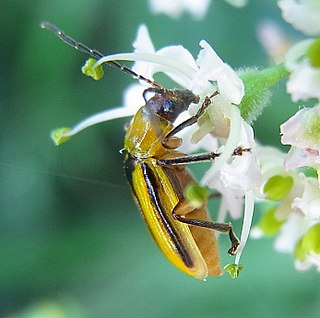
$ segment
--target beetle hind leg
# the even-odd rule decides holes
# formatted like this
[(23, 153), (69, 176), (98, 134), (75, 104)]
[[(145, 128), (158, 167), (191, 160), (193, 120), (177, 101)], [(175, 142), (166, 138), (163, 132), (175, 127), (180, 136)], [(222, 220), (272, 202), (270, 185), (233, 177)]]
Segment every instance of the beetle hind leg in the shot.
[[(192, 209), (185, 200), (181, 200), (174, 209), (172, 213), (173, 218), (180, 222), (185, 223), (191, 226), (195, 226), (214, 230), (219, 232), (228, 234), (231, 244), (231, 246), (228, 252), (231, 255), (235, 255), (237, 251), (240, 244), (239, 240), (235, 234), (232, 227), (231, 223), (220, 223), (212, 221), (196, 219), (194, 218), (189, 218), (185, 215), (198, 209)], [(189, 210), (188, 207), (189, 206)]]

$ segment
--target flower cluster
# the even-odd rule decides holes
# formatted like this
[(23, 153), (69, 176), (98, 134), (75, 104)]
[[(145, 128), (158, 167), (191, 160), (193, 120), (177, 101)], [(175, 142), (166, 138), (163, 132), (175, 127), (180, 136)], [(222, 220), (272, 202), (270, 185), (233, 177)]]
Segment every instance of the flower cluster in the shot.
[[(204, 175), (200, 184), (221, 193), (221, 200), (218, 221), (223, 221), (229, 213), (232, 218), (243, 218), (240, 248), (236, 256), (235, 267), (228, 268), (234, 277), (238, 275), (240, 257), (249, 235), (255, 202), (261, 202), (265, 212), (252, 232), (253, 238), (278, 234), (275, 245), (277, 250), (294, 254), (297, 269), (305, 269), (314, 265), (320, 270), (320, 193), (318, 177), (320, 172), (320, 39), (309, 38), (292, 46), (286, 54), (284, 64), (260, 71), (256, 69), (236, 71), (222, 60), (206, 40), (200, 41), (200, 51), (196, 59), (183, 47), (178, 45), (170, 46), (155, 50), (146, 26), (141, 25), (133, 45), (134, 52), (104, 56), (97, 61), (89, 60), (83, 68), (85, 74), (97, 79), (102, 77), (102, 64), (111, 61), (134, 61), (133, 71), (150, 79), (160, 72), (166, 75), (181, 87), (192, 91), (200, 97), (200, 102), (189, 107), (188, 114), (182, 113), (177, 120), (178, 123), (195, 114), (205, 99), (217, 90), (219, 94), (212, 99), (211, 104), (196, 124), (183, 130), (179, 134), (183, 141), (179, 151), (187, 153), (194, 152), (200, 149), (219, 152), (219, 156)], [(287, 90), (294, 102), (301, 100), (316, 100), (314, 108), (303, 108), (281, 126), (281, 143), (292, 146), (287, 155), (274, 148), (260, 145), (255, 141), (252, 123), (262, 112), (269, 99), (269, 87), (288, 75)], [(125, 91), (123, 106), (94, 115), (86, 119), (71, 129), (64, 128), (54, 131), (52, 136), (57, 145), (62, 143), (78, 132), (97, 123), (121, 117), (132, 116), (144, 102), (142, 93), (146, 87), (144, 81), (132, 85)], [(320, 7), (317, 0), (296, 1), (292, 0), (282, 0), (277, 2), (282, 11), (284, 19), (300, 30), (309, 35), (319, 35)], [(210, 1), (201, 1), (195, 12), (192, 1), (173, 1), (169, 4), (175, 7), (169, 11), (176, 17), (185, 9), (190, 10), (200, 19)], [(282, 36), (265, 48), (278, 56), (290, 43), (281, 44)], [(300, 24), (301, 16), (312, 11), (312, 19), (303, 19), (309, 22)], [(152, 0), (152, 7), (155, 12), (161, 12), (160, 2)], [(240, 148), (249, 150), (236, 156), (234, 150)], [(306, 174), (300, 167), (310, 167)], [(269, 35), (264, 32), (263, 38)], [(282, 50), (276, 49), (279, 44)]]
[[(200, 41), (200, 51), (196, 60), (183, 46), (170, 46), (155, 50), (146, 27), (140, 26), (134, 45), (134, 52), (105, 56), (93, 64), (91, 58), (82, 69), (85, 74), (99, 80), (103, 74), (100, 66), (105, 62), (119, 60), (136, 61), (132, 69), (137, 73), (152, 79), (155, 73), (160, 72), (164, 73), (182, 87), (191, 90), (200, 97), (200, 103), (189, 106), (189, 114), (182, 113), (177, 122), (196, 113), (203, 101), (215, 91), (219, 91), (219, 95), (212, 98), (212, 104), (200, 118), (198, 124), (185, 129), (179, 134), (184, 141), (179, 150), (188, 153), (203, 149), (209, 151), (216, 151), (220, 153), (213, 166), (206, 172), (201, 181), (202, 185), (215, 190), (222, 194), (221, 206), (218, 219), (223, 222), (228, 210), (233, 218), (238, 218), (242, 216), (243, 201), (245, 201), (244, 218), (240, 248), (236, 258), (236, 264), (239, 264), (240, 256), (249, 234), (253, 212), (255, 192), (261, 185), (262, 177), (256, 153), (256, 146), (252, 127), (242, 118), (240, 105), (244, 111), (246, 105), (242, 103), (245, 92), (244, 83), (239, 76), (228, 64), (224, 63), (209, 44), (205, 40)], [(103, 112), (89, 117), (71, 129), (64, 128), (53, 131), (52, 136), (57, 145), (64, 142), (73, 135), (84, 129), (97, 123), (121, 117), (134, 115), (143, 103), (142, 94), (146, 84), (142, 82), (131, 85), (125, 92), (124, 106)], [(250, 150), (235, 156), (233, 151), (238, 148)]]
[[(278, 234), (275, 244), (276, 251), (294, 254), (296, 268), (302, 270), (307, 269), (314, 265), (320, 272), (320, 190), (319, 186), (320, 158), (320, 107), (319, 103), (320, 95), (320, 38), (308, 38), (291, 46), (286, 54), (284, 62), (286, 67), (290, 74), (287, 83), (287, 90), (294, 102), (311, 100), (316, 102), (313, 107), (301, 109), (280, 127), (282, 144), (291, 146), (287, 155), (281, 154), (278, 158), (282, 159), (262, 173), (267, 175), (262, 191), (263, 197), (273, 203), (266, 212), (252, 232), (252, 236), (273, 235)], [(320, 36), (320, 2), (313, 0), (282, 0), (277, 2), (282, 11), (283, 18), (297, 29), (308, 35)], [(308, 170), (303, 171), (303, 167)]]

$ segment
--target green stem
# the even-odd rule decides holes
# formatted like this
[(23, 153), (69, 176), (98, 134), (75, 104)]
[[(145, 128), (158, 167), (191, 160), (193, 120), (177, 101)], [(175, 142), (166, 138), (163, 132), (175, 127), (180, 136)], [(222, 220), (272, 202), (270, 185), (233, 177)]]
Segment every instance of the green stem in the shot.
[(284, 64), (280, 64), (263, 70), (249, 70), (242, 73), (240, 77), (244, 83), (245, 89), (245, 94), (239, 107), (242, 116), (246, 121), (251, 122), (259, 116), (269, 100), (270, 95), (269, 92), (269, 88), (284, 78), (289, 75), (289, 71), (285, 68)]

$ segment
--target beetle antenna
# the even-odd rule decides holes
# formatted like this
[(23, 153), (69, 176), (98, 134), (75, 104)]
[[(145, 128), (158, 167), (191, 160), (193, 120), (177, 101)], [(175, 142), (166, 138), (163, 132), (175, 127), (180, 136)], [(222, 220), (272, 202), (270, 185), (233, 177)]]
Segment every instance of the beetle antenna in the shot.
[[(98, 51), (94, 49), (92, 49), (85, 45), (77, 41), (66, 34), (60, 29), (54, 25), (48, 22), (42, 22), (40, 25), (41, 27), (50, 31), (60, 38), (62, 41), (76, 49), (98, 60), (105, 56)], [(135, 72), (131, 69), (115, 61), (107, 61), (101, 64), (106, 64), (117, 69), (118, 69), (134, 78), (134, 79), (141, 80), (145, 82), (155, 88), (162, 90), (165, 89), (161, 85), (156, 82), (149, 79)]]

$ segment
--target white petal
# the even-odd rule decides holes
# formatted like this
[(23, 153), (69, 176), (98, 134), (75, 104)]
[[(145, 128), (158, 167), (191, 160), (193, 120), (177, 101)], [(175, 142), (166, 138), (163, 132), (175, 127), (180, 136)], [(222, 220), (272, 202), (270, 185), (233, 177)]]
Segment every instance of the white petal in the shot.
[(315, 98), (320, 99), (320, 68), (315, 68), (309, 65), (310, 64), (306, 61), (300, 64), (300, 66), (296, 67), (291, 74), (287, 83), (287, 91), (291, 96), (293, 101), (295, 102), (299, 100), (307, 100), (311, 98)]
[(284, 163), (284, 167), (287, 171), (295, 169), (301, 167), (312, 167), (316, 168), (320, 167), (320, 158), (319, 153), (320, 152), (316, 151), (307, 150), (295, 147), (291, 147), (285, 159)]
[(292, 71), (298, 66), (301, 64), (301, 60), (306, 54), (309, 48), (312, 44), (314, 41), (314, 39), (308, 39), (301, 41), (296, 44), (289, 49), (285, 57), (285, 65), (288, 70)]
[[(211, 179), (210, 188), (215, 190), (219, 192), (222, 196), (222, 200), (221, 204), (223, 203), (226, 209), (230, 214), (233, 219), (237, 219), (241, 217), (242, 213), (243, 200), (243, 196), (237, 196), (236, 194), (225, 187), (220, 178)], [(221, 220), (221, 222), (223, 221), (225, 220)]]
[(210, 85), (209, 81), (215, 81), (217, 82), (220, 94), (230, 103), (239, 104), (241, 101), (244, 94), (244, 87), (243, 83), (237, 74), (228, 64), (224, 63), (221, 59), (213, 49), (205, 40), (200, 41), (200, 46), (203, 48), (201, 49), (197, 59), (197, 63), (200, 69), (196, 76), (193, 80), (193, 85), (192, 89), (196, 92), (200, 90), (208, 90), (209, 85)]
[(135, 41), (133, 42), (133, 46), (135, 50), (135, 52), (143, 52), (154, 53), (155, 51), (154, 46), (150, 37), (150, 35), (146, 25), (140, 25), (138, 29), (137, 35)]
[(124, 91), (123, 100), (124, 107), (129, 109), (135, 114), (138, 109), (142, 106), (145, 105), (145, 101), (143, 97), (143, 93), (146, 88), (143, 86), (139, 84), (132, 84), (127, 87), (128, 88)]
[(149, 0), (149, 5), (152, 12), (157, 14), (159, 13), (163, 13), (173, 18), (178, 18), (184, 11), (188, 11), (192, 14), (195, 19), (200, 19), (204, 16), (207, 11), (208, 7), (210, 4), (210, 0), (196, 0), (198, 1), (190, 0)]
[(190, 85), (191, 79), (198, 69), (198, 67), (191, 53), (181, 45), (176, 46), (169, 46), (161, 49), (157, 51), (157, 55), (165, 57), (172, 59), (172, 57), (182, 65), (186, 65), (191, 71), (185, 75), (180, 72), (177, 72), (176, 69), (170, 66), (160, 65), (154, 65), (154, 73), (159, 72), (163, 72), (181, 86), (185, 88), (191, 89)]
[[(154, 46), (150, 37), (149, 32), (146, 26), (144, 25), (140, 25), (138, 29), (137, 36), (134, 42), (133, 43), (134, 51), (138, 53), (155, 53), (155, 51)], [(147, 78), (152, 79), (153, 77), (152, 69), (149, 68), (151, 68), (153, 64), (144, 62), (136, 61), (132, 68), (133, 71), (146, 77)]]
[(315, 178), (305, 178), (305, 185), (303, 194), (301, 198), (299, 197), (295, 198), (293, 202), (292, 207), (298, 209), (304, 214), (307, 219), (315, 219), (320, 218), (320, 192), (318, 180)]
[(305, 216), (295, 213), (291, 213), (288, 218), (287, 222), (281, 227), (280, 234), (277, 238), (275, 242), (275, 250), (282, 252), (291, 253), (293, 252), (298, 241), (302, 236), (302, 235), (306, 233), (310, 226), (308, 221), (303, 217)]
[(318, 0), (282, 0), (277, 2), (279, 6), (282, 11), (282, 15), (285, 20), (293, 25), (297, 29), (309, 35), (316, 35), (320, 33), (320, 4)]
[(219, 157), (215, 159), (214, 165), (208, 170), (202, 179), (202, 184), (208, 185), (210, 188), (210, 182), (215, 179), (221, 170), (222, 166), (231, 158), (235, 148), (239, 145), (241, 126), (242, 128), (242, 120), (239, 109), (235, 106), (228, 105), (231, 109), (230, 130), (229, 135), (223, 150)]
[(303, 149), (320, 150), (320, 140), (314, 137), (311, 130), (314, 124), (315, 120), (320, 119), (320, 105), (312, 108), (305, 108), (300, 110), (293, 116), (280, 126), (281, 133), (282, 135), (281, 140), (282, 144), (286, 144)]

